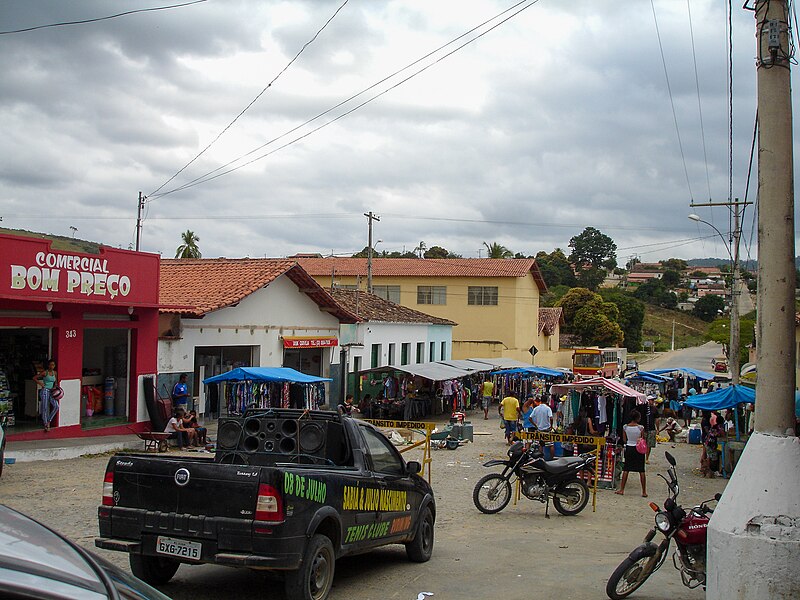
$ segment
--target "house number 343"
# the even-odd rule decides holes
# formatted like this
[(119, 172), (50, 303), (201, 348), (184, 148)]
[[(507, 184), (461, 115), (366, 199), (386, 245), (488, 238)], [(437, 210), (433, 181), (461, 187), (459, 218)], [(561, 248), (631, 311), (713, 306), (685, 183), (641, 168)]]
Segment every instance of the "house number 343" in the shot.
[(68, 339), (77, 337), (77, 330), (73, 329), (70, 329), (65, 331), (65, 337)]

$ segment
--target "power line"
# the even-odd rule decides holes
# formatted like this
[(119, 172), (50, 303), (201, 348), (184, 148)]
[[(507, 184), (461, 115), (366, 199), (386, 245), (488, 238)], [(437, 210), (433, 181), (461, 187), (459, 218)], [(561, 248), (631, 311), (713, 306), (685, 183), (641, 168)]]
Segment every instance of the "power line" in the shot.
[(258, 101), (258, 100), (299, 57), (309, 45), (313, 43), (324, 29), (325, 29), (350, 0), (345, 0), (328, 19), (309, 41), (306, 42), (296, 54), (283, 68), (253, 99), (229, 124), (222, 129), (212, 141), (187, 163), (166, 181), (149, 195), (151, 196), (160, 190), (172, 181), (201, 156), (233, 126), (242, 115)]
[[(243, 155), (215, 169), (180, 186), (155, 195), (156, 198), (161, 197), (207, 182), (235, 171), (267, 157), (291, 145), (332, 124), (368, 104), (420, 74), (498, 27), (540, 1), (538, 0), (522, 0), (514, 5), (409, 64), (345, 100), (299, 125), (257, 147)], [(225, 170), (229, 166), (249, 156), (315, 121), (376, 87), (477, 30), (513, 10), (517, 10), (494, 25), (470, 39), (444, 55), (386, 89), (325, 123), (303, 134), (276, 148), (238, 166)]]
[(683, 149), (673, 97), (664, 54), (656, 12), (653, 0), (650, 1), (654, 19), (657, 36), (668, 92), (675, 127), (687, 185), (690, 197), (693, 203), (694, 200), (689, 178), (684, 151)]
[(192, 5), (208, 1), (206, 0), (194, 0), (192, 1), (173, 5), (132, 10), (107, 16), (82, 20), (55, 23), (30, 27), (16, 30), (0, 31), (0, 35), (12, 34), (32, 31), (47, 28), (90, 23), (102, 21), (133, 14), (140, 13), (165, 10)]
[(704, 129), (704, 123), (702, 109), (701, 98), (699, 86), (699, 78), (698, 74), (696, 53), (690, 4), (690, 0), (687, 0), (687, 7), (689, 23), (693, 62), (697, 96), (699, 117), (702, 143), (704, 160), (706, 175), (709, 201), (712, 196), (710, 185), (710, 179)]

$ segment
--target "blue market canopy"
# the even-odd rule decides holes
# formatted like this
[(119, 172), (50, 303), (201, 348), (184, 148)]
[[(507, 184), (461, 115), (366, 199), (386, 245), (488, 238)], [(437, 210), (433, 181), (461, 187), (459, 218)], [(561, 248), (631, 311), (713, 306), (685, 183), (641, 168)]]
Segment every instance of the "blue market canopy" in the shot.
[(670, 368), (653, 369), (648, 372), (660, 375), (667, 373), (682, 372), (692, 376), (700, 380), (712, 380), (716, 377), (714, 374), (696, 369), (684, 367), (676, 367)]
[(229, 371), (203, 380), (204, 384), (224, 382), (246, 382), (302, 383), (304, 384), (331, 381), (331, 378), (325, 378), (308, 375), (287, 367), (240, 367)]
[(732, 408), (742, 403), (755, 403), (755, 390), (746, 386), (738, 385), (732, 385), (706, 394), (689, 396), (685, 403), (688, 406), (701, 410), (723, 410)]
[(640, 371), (630, 376), (626, 377), (626, 380), (633, 381), (642, 381), (659, 384), (669, 381), (672, 378), (650, 371)]
[(522, 367), (512, 368), (495, 371), (491, 374), (496, 375), (521, 374), (530, 374), (553, 377), (561, 377), (565, 375), (564, 372), (543, 367), (527, 366), (529, 367)]

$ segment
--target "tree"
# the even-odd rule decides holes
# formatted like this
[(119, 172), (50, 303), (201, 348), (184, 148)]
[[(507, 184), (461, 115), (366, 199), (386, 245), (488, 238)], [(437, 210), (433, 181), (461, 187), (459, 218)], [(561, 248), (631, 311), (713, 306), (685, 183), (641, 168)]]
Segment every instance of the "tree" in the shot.
[(560, 285), (566, 285), (572, 287), (577, 286), (577, 281), (573, 270), (565, 254), (560, 248), (556, 248), (549, 254), (542, 251), (536, 254), (535, 259), (545, 282), (548, 288)]
[(597, 290), (606, 278), (606, 269), (595, 267), (590, 267), (579, 271), (577, 278), (577, 284), (592, 290)]
[(725, 302), (723, 298), (717, 295), (705, 295), (697, 301), (692, 312), (697, 317), (708, 322), (712, 322), (725, 307)]
[(624, 334), (618, 323), (602, 312), (597, 310), (595, 305), (587, 305), (580, 309), (576, 315), (573, 325), (574, 332), (578, 335), (582, 343), (589, 345), (608, 346), (616, 347), (622, 344), (624, 339)]
[(578, 271), (590, 266), (598, 268), (612, 269), (616, 267), (616, 245), (611, 238), (593, 227), (586, 227), (582, 233), (570, 239), (569, 246), (572, 250), (568, 260)]
[(564, 285), (559, 285), (551, 286), (549, 285), (546, 293), (540, 296), (540, 300), (539, 303), (540, 307), (555, 307), (561, 299), (565, 295), (570, 291), (571, 287)]
[[(729, 359), (731, 355), (729, 346), (730, 342), (730, 320), (723, 318), (717, 318), (712, 321), (706, 334), (706, 338), (723, 345), (725, 352)], [(739, 350), (740, 366), (749, 361), (749, 347), (753, 341), (755, 320), (751, 318), (740, 318), (740, 345)]]
[(175, 258), (189, 258), (196, 259), (201, 258), (201, 253), (197, 244), (199, 242), (199, 238), (190, 230), (188, 230), (181, 234), (182, 244), (177, 247)]
[(677, 295), (666, 288), (661, 280), (657, 279), (651, 279), (638, 287), (634, 293), (634, 296), (647, 303), (664, 308), (671, 309), (677, 307)]
[(438, 258), (439, 259), (448, 258), (450, 254), (446, 249), (440, 246), (435, 245), (429, 248), (425, 251), (423, 255), (426, 259), (430, 258), (434, 259)]
[(627, 348), (629, 352), (637, 352), (641, 350), (642, 344), (642, 331), (645, 314), (645, 303), (631, 295), (616, 289), (601, 289), (600, 294), (606, 302), (614, 302), (620, 315), (617, 320), (624, 335), (623, 346)]
[(672, 258), (665, 260), (660, 262), (660, 263), (664, 269), (678, 271), (679, 273), (684, 271), (688, 269), (687, 261), (681, 259)]
[(586, 288), (577, 287), (569, 290), (555, 305), (562, 308), (565, 321), (564, 331), (570, 333), (576, 313), (585, 305), (594, 299), (598, 295)]
[(489, 244), (484, 241), (483, 244), (487, 250), (487, 258), (498, 259), (503, 259), (512, 258), (514, 255), (514, 253), (506, 247), (496, 242)]
[(672, 269), (667, 269), (663, 274), (661, 280), (666, 289), (673, 289), (680, 285), (681, 279), (680, 272)]

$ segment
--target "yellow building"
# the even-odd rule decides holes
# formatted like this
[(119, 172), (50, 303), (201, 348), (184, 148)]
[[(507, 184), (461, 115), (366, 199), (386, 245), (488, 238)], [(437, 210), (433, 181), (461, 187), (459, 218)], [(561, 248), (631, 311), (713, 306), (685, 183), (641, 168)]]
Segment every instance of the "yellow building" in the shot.
[[(373, 293), (394, 302), (459, 324), (453, 328), (453, 356), (426, 357), (431, 360), (504, 357), (531, 362), (530, 349), (539, 342), (539, 296), (547, 289), (535, 259), (430, 259), (372, 258)], [(299, 256), (294, 258), (322, 286), (367, 289), (367, 258), (326, 258)]]

